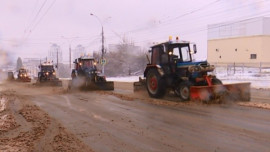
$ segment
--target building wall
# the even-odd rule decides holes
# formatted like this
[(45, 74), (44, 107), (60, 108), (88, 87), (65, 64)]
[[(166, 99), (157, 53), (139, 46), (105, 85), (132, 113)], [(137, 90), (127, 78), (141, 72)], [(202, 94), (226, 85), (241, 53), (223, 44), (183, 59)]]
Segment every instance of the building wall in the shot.
[[(218, 24), (210, 25), (208, 27), (208, 52), (207, 56), (209, 62), (228, 63), (249, 63), (270, 62), (270, 18), (266, 17), (259, 17), (255, 18), (237, 21), (227, 22)], [(256, 54), (256, 59), (251, 59), (251, 54)]]
[(270, 36), (264, 36), (262, 42), (262, 48), (263, 52), (262, 55), (262, 62), (270, 62)]
[(268, 30), (270, 25), (269, 19), (268, 18), (260, 17), (259, 18), (255, 18), (247, 20), (238, 21), (222, 23), (218, 24), (210, 25), (208, 27), (208, 40), (215, 39), (220, 39), (238, 37), (250, 36), (261, 35), (265, 35), (270, 34)]
[[(208, 40), (208, 54), (207, 56), (210, 63), (218, 62), (221, 63), (245, 63), (250, 62), (254, 63), (261, 62), (270, 62), (269, 58), (270, 56), (270, 36), (250, 36), (248, 37), (229, 38), (225, 39)], [(251, 54), (256, 54), (257, 58), (255, 59), (251, 59)]]

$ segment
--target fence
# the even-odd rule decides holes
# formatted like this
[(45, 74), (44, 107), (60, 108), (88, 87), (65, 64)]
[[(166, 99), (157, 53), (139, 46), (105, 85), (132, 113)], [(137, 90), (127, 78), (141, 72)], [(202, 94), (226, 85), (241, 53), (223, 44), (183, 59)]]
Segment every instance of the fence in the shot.
[(240, 74), (249, 73), (265, 74), (268, 73), (269, 75), (270, 71), (270, 62), (261, 62), (257, 63), (210, 63), (216, 67), (214, 72), (215, 74), (219, 73), (230, 75)]

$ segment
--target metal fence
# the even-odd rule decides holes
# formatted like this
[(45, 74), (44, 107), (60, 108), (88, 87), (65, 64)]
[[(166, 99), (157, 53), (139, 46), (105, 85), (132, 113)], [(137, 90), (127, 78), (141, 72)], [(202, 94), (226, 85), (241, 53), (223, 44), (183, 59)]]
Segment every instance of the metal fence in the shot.
[(226, 74), (229, 75), (241, 74), (250, 73), (265, 74), (269, 74), (270, 72), (270, 62), (261, 62), (257, 63), (210, 63), (216, 67), (214, 72), (215, 74), (220, 73)]

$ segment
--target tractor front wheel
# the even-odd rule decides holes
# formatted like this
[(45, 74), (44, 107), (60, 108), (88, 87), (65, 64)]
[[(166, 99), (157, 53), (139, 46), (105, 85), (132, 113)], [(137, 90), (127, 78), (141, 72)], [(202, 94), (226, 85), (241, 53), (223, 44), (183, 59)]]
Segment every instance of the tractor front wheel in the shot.
[(182, 81), (182, 83), (181, 81), (175, 91), (175, 93), (179, 96), (182, 101), (188, 101), (190, 98), (190, 87), (192, 84), (188, 81)]
[(162, 78), (161, 77), (159, 73), (154, 69), (152, 69), (148, 71), (146, 79), (147, 86), (147, 90), (150, 96), (156, 98), (162, 97), (165, 94), (166, 90), (165, 80)]

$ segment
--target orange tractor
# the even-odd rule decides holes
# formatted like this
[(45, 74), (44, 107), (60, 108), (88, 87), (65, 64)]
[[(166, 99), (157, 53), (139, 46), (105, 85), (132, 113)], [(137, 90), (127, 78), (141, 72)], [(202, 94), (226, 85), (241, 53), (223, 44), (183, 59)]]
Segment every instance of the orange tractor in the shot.
[(150, 96), (154, 98), (159, 98), (165, 95), (168, 89), (169, 90), (179, 97), (182, 101), (195, 100), (210, 101), (213, 99), (222, 99), (226, 97), (230, 96), (230, 99), (236, 100), (249, 101), (250, 99), (250, 83), (227, 84), (225, 85), (215, 76), (208, 73), (212, 72), (216, 68), (212, 65), (211, 65), (206, 61), (195, 62), (193, 59), (193, 54), (197, 53), (196, 45), (191, 43), (187, 41), (180, 41), (178, 38), (174, 41), (170, 39), (169, 41), (152, 46), (150, 51), (151, 55), (151, 58), (148, 57), (149, 63), (146, 67), (144, 74), (145, 79), (140, 79), (140, 81), (134, 83), (134, 87), (135, 91), (141, 88), (146, 88)]

